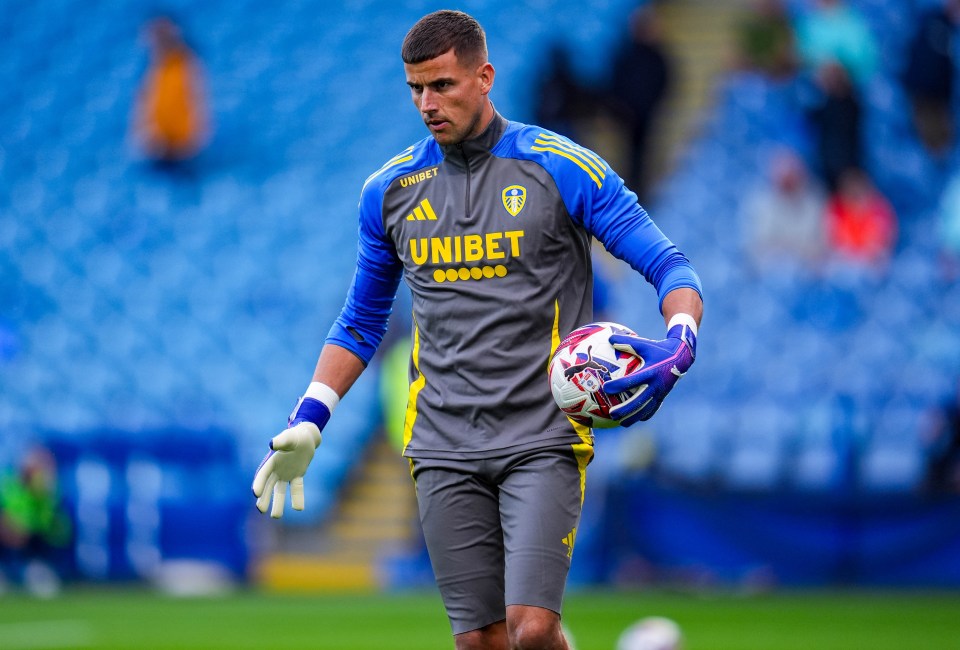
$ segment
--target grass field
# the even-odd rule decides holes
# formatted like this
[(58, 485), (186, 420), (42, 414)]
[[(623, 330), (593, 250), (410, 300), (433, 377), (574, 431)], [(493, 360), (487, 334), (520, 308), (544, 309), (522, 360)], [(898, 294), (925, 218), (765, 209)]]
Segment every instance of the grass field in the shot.
[[(55, 600), (46, 601), (11, 595), (0, 597), (0, 650), (72, 648), (111, 649), (234, 649), (427, 650), (452, 648), (449, 631), (439, 598), (434, 594), (294, 596), (244, 592), (217, 598), (175, 598), (141, 590), (72, 590)], [(659, 615), (673, 618), (683, 627), (687, 650), (960, 650), (960, 592), (779, 592), (753, 596), (620, 592), (570, 593), (566, 603), (565, 623), (574, 635), (578, 650), (613, 650), (619, 631), (642, 616)]]

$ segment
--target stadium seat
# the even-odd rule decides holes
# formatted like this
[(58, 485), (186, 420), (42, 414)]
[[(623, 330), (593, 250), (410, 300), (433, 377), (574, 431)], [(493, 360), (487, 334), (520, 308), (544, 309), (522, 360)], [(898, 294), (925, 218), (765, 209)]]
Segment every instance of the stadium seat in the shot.
[[(0, 61), (0, 77), (10, 80), (10, 101), (0, 103), (0, 176), (0, 321), (9, 322), (22, 353), (0, 364), (0, 412), (7, 427), (32, 426), (52, 393), (60, 396), (57, 425), (69, 430), (218, 421), (235, 433), (243, 466), (256, 467), (265, 438), (285, 417), (349, 283), (355, 256), (356, 203), (362, 180), (380, 163), (423, 134), (417, 124), (394, 119), (408, 101), (395, 63), (369, 53), (421, 9), (408, 3), (382, 6), (373, 18), (351, 7), (327, 15), (304, 3), (271, 7), (176, 3), (208, 74), (215, 129), (213, 144), (198, 162), (194, 180), (173, 179), (139, 162), (128, 140), (127, 123), (147, 56), (136, 29), (152, 8), (144, 1), (86, 11), (69, 22), (49, 19), (76, 8), (65, 2), (3, 4), (0, 16), (8, 42)], [(866, 282), (787, 272), (757, 277), (738, 261), (744, 246), (733, 223), (743, 187), (762, 170), (761, 153), (783, 143), (810, 149), (795, 85), (740, 73), (724, 76), (699, 122), (701, 126), (658, 191), (651, 212), (693, 261), (704, 280), (707, 306), (700, 360), (678, 389), (677, 402), (695, 398), (700, 404), (682, 417), (665, 406), (661, 422), (663, 463), (692, 480), (724, 475), (737, 485), (774, 488), (785, 471), (783, 449), (804, 414), (761, 417), (714, 420), (744, 400), (795, 406), (811, 393), (847, 392), (860, 418), (892, 393), (937, 400), (951, 383), (947, 368), (960, 362), (960, 290), (940, 280), (935, 262), (937, 243), (925, 208), (943, 182), (912, 136), (891, 66), (909, 26), (895, 0), (866, 0), (857, 3), (886, 42), (883, 74), (866, 88), (868, 161), (879, 185), (901, 211), (901, 240), (886, 281)], [(570, 33), (579, 66), (596, 80), (634, 2), (616, 0), (585, 14), (576, 3), (558, 3), (543, 23), (516, 29), (516, 18), (542, 6), (477, 4), (504, 79), (496, 105), (513, 118), (528, 118), (535, 46), (554, 33)], [(377, 425), (375, 409), (341, 410), (309, 488), (319, 507), (306, 517), (323, 517), (350, 465)], [(632, 277), (614, 288), (617, 317), (644, 332), (658, 332), (663, 322), (634, 296), (653, 296), (643, 279)], [(820, 438), (803, 442), (793, 481), (806, 486), (821, 485), (831, 477), (830, 443)], [(375, 386), (361, 382), (354, 390), (357, 403), (376, 403)], [(910, 360), (921, 380), (909, 380), (890, 370)], [(918, 476), (902, 467), (902, 481)], [(341, 59), (362, 68), (342, 70)], [(391, 129), (369, 129), (381, 121)]]

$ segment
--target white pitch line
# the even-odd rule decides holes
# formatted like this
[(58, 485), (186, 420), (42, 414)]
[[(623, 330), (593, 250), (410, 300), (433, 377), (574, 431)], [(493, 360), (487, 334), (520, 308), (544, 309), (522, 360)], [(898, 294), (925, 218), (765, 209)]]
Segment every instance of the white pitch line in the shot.
[(91, 625), (87, 621), (77, 620), (53, 620), (43, 621), (8, 623), (0, 624), (0, 648), (7, 650), (41, 650), (53, 648), (79, 648), (90, 647), (93, 643), (93, 634)]

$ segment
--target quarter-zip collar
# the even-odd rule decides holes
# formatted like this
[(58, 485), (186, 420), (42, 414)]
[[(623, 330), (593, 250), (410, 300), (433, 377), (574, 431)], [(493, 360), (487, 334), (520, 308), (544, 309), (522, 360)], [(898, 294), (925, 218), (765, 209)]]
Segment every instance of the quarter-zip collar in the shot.
[(475, 137), (456, 144), (440, 146), (446, 161), (458, 167), (467, 168), (467, 161), (472, 159), (479, 155), (488, 154), (501, 138), (507, 126), (507, 120), (495, 111), (490, 123), (482, 133)]

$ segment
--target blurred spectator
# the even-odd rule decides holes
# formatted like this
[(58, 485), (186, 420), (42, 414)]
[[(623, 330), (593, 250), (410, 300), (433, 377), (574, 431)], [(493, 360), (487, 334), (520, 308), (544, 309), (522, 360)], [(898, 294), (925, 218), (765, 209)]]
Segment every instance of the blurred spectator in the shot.
[(948, 153), (954, 141), (955, 129), (952, 105), (956, 72), (955, 50), (957, 29), (960, 24), (960, 0), (944, 0), (944, 4), (928, 8), (921, 16), (911, 41), (903, 75), (903, 83), (911, 101), (913, 118), (919, 137), (930, 153), (937, 157), (941, 157)]
[(596, 101), (592, 101), (593, 93), (588, 89), (582, 86), (576, 77), (571, 62), (569, 52), (560, 44), (554, 44), (547, 53), (546, 66), (541, 76), (541, 83), (538, 89), (535, 113), (537, 123), (548, 129), (575, 140), (579, 140), (581, 136), (579, 132), (585, 119), (592, 115)]
[(661, 26), (654, 6), (646, 5), (634, 10), (630, 17), (628, 39), (615, 53), (611, 65), (612, 82), (609, 87), (609, 95), (614, 114), (624, 125), (628, 135), (629, 156), (624, 179), (628, 187), (637, 193), (642, 203), (645, 199), (649, 180), (647, 167), (651, 127), (670, 88), (673, 74), (670, 58), (664, 45)]
[(926, 445), (928, 457), (927, 488), (934, 491), (960, 492), (960, 380), (958, 380), (955, 392), (933, 415), (933, 421), (927, 433)]
[(837, 189), (840, 175), (846, 170), (852, 168), (862, 168), (862, 117), (863, 111), (857, 88), (852, 84), (844, 67), (835, 62), (826, 62), (818, 69), (816, 77), (817, 97), (808, 109), (808, 115), (814, 131), (816, 167), (831, 192)]
[(745, 231), (745, 240), (751, 256), (758, 268), (779, 267), (790, 261), (812, 266), (826, 254), (827, 246), (824, 230), (824, 216), (826, 204), (826, 193), (810, 174), (803, 159), (791, 149), (780, 149), (773, 155), (769, 168), (769, 177), (748, 192), (742, 205), (742, 221)]
[(379, 369), (378, 378), (378, 391), (381, 409), (382, 427), (388, 441), (400, 454), (404, 447), (404, 430), (411, 378), (410, 371), (413, 324), (408, 314), (412, 314), (412, 299), (409, 292), (404, 286), (398, 290), (392, 318), (389, 322), (378, 352)]
[(195, 54), (183, 39), (181, 28), (169, 17), (161, 16), (148, 23), (146, 30), (150, 45), (150, 65), (139, 92), (135, 116), (135, 135), (146, 156), (162, 166), (171, 166), (196, 156), (207, 143), (209, 135), (209, 123), (204, 82), (199, 63)]
[(756, 0), (736, 26), (736, 53), (738, 66), (747, 70), (757, 72), (773, 79), (781, 79), (790, 77), (796, 72), (798, 65), (793, 24), (782, 0)]
[(60, 578), (56, 570), (55, 552), (67, 545), (71, 537), (71, 523), (61, 504), (57, 488), (56, 465), (53, 455), (46, 448), (36, 447), (26, 454), (19, 469), (0, 476), (0, 566), (8, 578), (23, 585), (34, 595), (47, 597), (56, 595), (60, 589)]
[(831, 249), (837, 253), (840, 260), (849, 261), (879, 268), (885, 267), (891, 255), (897, 236), (896, 215), (891, 205), (875, 186), (868, 175), (860, 169), (850, 168), (841, 175), (837, 189), (830, 197), (827, 208), (827, 228)]
[(956, 170), (949, 180), (941, 198), (939, 209), (939, 230), (941, 250), (947, 278), (953, 280), (960, 276), (960, 170)]
[(379, 380), (379, 390), (383, 414), (383, 428), (388, 440), (399, 453), (404, 450), (404, 427), (407, 410), (410, 380), (409, 375), (409, 366), (412, 348), (410, 337), (397, 335), (394, 341), (383, 347), (384, 351), (381, 361)]
[(814, 5), (799, 16), (796, 27), (797, 43), (803, 65), (810, 70), (816, 70), (828, 62), (837, 61), (847, 70), (854, 84), (860, 86), (871, 78), (878, 70), (878, 50), (876, 41), (864, 17), (842, 0), (815, 0)]

